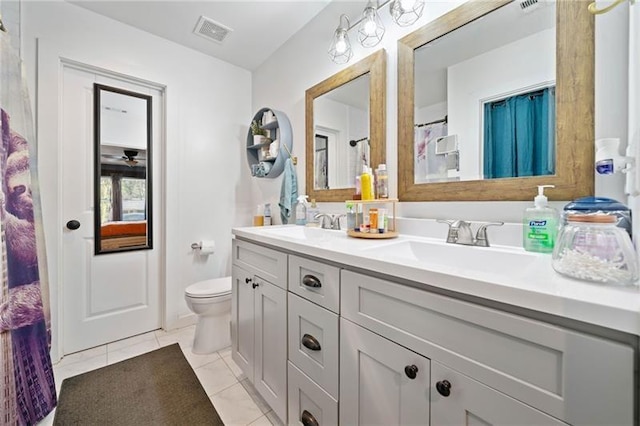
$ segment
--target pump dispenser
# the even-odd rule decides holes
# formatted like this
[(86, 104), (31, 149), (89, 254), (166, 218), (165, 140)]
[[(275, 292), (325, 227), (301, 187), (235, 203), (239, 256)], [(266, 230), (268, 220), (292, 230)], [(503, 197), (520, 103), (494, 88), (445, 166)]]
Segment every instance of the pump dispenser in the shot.
[(534, 252), (551, 253), (553, 250), (557, 233), (559, 215), (557, 210), (548, 205), (548, 199), (544, 194), (544, 188), (554, 188), (554, 185), (538, 185), (538, 194), (534, 199), (534, 207), (525, 208), (523, 219), (523, 246), (525, 250)]
[(302, 225), (302, 226), (306, 225), (307, 216), (307, 212), (308, 196), (306, 195), (300, 195), (297, 199), (295, 214), (295, 221), (296, 225)]

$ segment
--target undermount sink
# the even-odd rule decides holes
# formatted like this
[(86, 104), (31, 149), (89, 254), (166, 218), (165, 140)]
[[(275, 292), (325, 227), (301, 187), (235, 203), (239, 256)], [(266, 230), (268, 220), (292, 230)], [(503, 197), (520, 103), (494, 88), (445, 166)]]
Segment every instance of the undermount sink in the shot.
[(406, 240), (379, 245), (362, 251), (373, 251), (372, 256), (391, 259), (405, 263), (428, 264), (432, 266), (441, 266), (466, 270), (472, 270), (485, 272), (518, 273), (537, 267), (538, 263), (543, 261), (543, 255), (528, 252), (523, 250), (488, 247), (479, 247), (433, 242)]
[(300, 226), (275, 226), (271, 227), (265, 227), (259, 231), (267, 235), (276, 236), (298, 240), (312, 241), (317, 242), (328, 241), (337, 238), (345, 236), (345, 232), (314, 227)]

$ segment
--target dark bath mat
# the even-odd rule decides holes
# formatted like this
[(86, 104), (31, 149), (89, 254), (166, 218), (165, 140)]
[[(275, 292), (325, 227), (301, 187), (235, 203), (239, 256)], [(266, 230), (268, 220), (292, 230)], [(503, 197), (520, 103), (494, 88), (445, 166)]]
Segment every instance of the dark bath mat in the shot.
[(224, 425), (193, 370), (184, 356), (178, 344), (174, 344), (151, 352), (64, 380), (60, 391), (59, 400), (54, 419), (54, 425), (220, 425)]

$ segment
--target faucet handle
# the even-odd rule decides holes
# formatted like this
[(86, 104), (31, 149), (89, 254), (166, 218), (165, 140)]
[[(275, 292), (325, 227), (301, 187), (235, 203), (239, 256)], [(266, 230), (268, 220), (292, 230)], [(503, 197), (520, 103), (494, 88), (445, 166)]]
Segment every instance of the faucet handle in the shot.
[(320, 224), (321, 229), (327, 229), (331, 228), (331, 225), (332, 219), (328, 214), (324, 213), (319, 213), (314, 216), (314, 219), (319, 220)]
[(340, 224), (340, 220), (342, 217), (346, 217), (346, 214), (337, 214), (331, 216), (331, 229), (335, 230), (339, 230), (341, 229)]
[(447, 220), (437, 219), (436, 222), (440, 223), (444, 223), (449, 225), (449, 228), (446, 242), (449, 243), (456, 243), (458, 238), (459, 221), (451, 220)]
[(490, 226), (500, 226), (504, 225), (504, 222), (492, 222), (486, 223), (479, 227), (476, 235), (476, 239), (475, 246), (488, 247), (490, 246), (487, 233), (486, 228)]

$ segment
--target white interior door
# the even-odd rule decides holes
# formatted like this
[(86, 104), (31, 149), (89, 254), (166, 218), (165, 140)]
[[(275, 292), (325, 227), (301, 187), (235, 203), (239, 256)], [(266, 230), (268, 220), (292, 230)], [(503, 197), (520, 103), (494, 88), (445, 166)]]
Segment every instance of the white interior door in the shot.
[[(59, 119), (62, 155), (60, 196), (63, 222), (59, 225), (62, 232), (62, 324), (63, 355), (157, 329), (161, 326), (160, 295), (161, 284), (160, 263), (162, 242), (158, 231), (162, 223), (161, 199), (162, 193), (161, 153), (163, 105), (161, 92), (157, 89), (114, 79), (65, 65), (63, 69)], [(94, 175), (93, 86), (95, 82), (152, 96), (153, 207), (153, 249), (94, 255), (94, 208), (93, 185)], [(70, 219), (80, 221), (80, 228), (72, 231), (65, 226)]]

